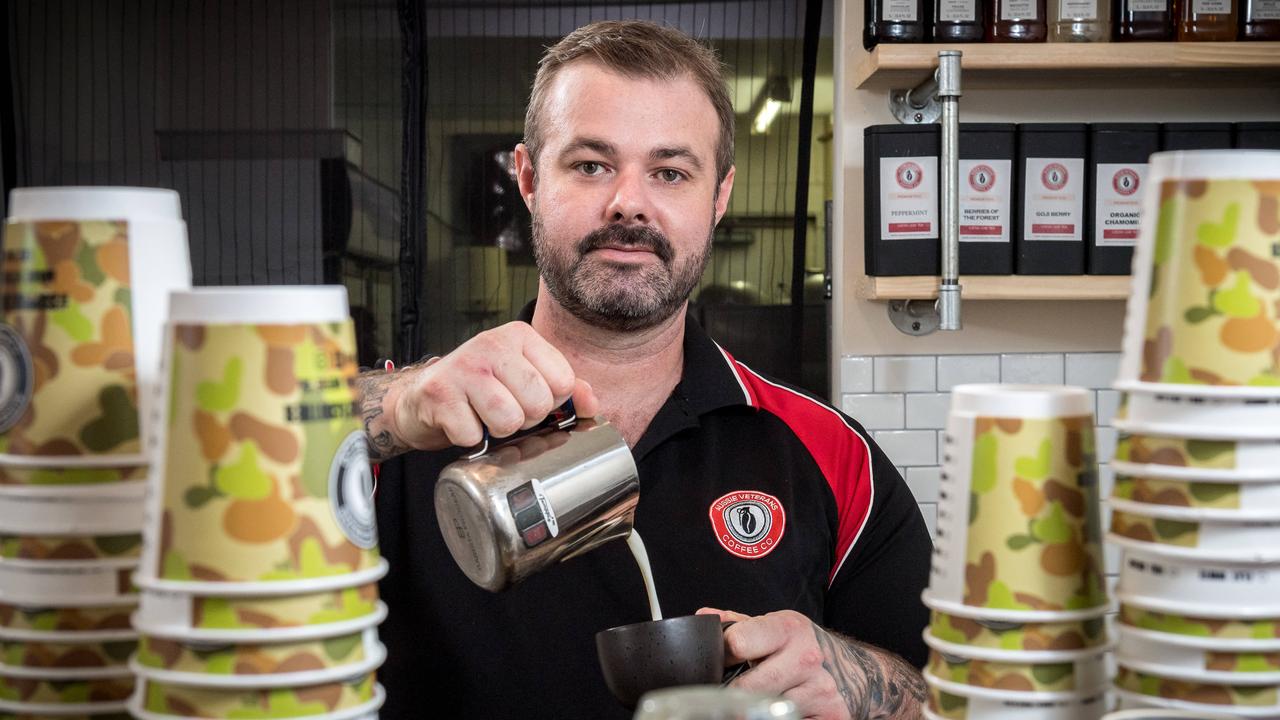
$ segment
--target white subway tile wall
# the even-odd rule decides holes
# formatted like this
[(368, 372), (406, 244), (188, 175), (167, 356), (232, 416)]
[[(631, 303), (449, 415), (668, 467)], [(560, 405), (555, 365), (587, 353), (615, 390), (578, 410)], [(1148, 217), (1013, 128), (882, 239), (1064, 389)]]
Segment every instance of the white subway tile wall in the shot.
[[(886, 356), (849, 356), (841, 359), (838, 385), (842, 388), (841, 409), (863, 424), (905, 479), (916, 499), (931, 535), (935, 536), (940, 466), (943, 460), (943, 429), (949, 408), (950, 391), (955, 385), (971, 383), (1025, 383), (1078, 385), (1090, 390), (1096, 417), (1100, 497), (1109, 497), (1114, 478), (1108, 463), (1116, 446), (1117, 432), (1111, 425), (1120, 401), (1119, 393), (1110, 389), (1119, 364), (1120, 353), (1064, 353)], [(1117, 570), (1117, 551), (1107, 548), (1107, 571), (1112, 581)], [(1103, 525), (1109, 524), (1104, 508)]]

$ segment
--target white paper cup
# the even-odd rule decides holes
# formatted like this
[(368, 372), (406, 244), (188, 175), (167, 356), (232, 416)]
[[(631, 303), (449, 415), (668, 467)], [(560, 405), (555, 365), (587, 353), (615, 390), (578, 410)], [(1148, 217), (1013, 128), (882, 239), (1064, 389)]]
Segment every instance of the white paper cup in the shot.
[(0, 675), (17, 677), (44, 677), (52, 675), (81, 678), (124, 676), (128, 674), (127, 665), (129, 656), (137, 647), (137, 637), (119, 640), (99, 641), (86, 641), (78, 637), (36, 641), (11, 639), (0, 636)]
[(135, 533), (144, 527), (143, 499), (148, 490), (145, 480), (89, 486), (0, 486), (0, 525), (8, 533), (34, 535), (102, 535)]
[(151, 628), (162, 628), (165, 637), (185, 637), (194, 632), (209, 631), (221, 632), (240, 631), (267, 633), (298, 627), (326, 627), (338, 622), (359, 621), (379, 613), (377, 585), (371, 582), (367, 585), (341, 588), (313, 594), (283, 596), (239, 597), (204, 596), (187, 593), (158, 592), (144, 589), (141, 595), (140, 614)]
[(1138, 434), (1121, 436), (1118, 441), (1116, 455), (1111, 464), (1118, 474), (1209, 482), (1215, 481), (1241, 483), (1276, 483), (1280, 488), (1280, 440), (1249, 441), (1229, 440), (1207, 440), (1187, 435), (1154, 436)]
[(0, 700), (0, 712), (12, 714), (16, 720), (43, 720), (47, 718), (59, 718), (67, 720), (128, 720), (131, 716), (127, 713), (127, 702), (82, 703), (78, 704), (30, 704)]
[(320, 625), (308, 625), (271, 629), (230, 630), (208, 629), (177, 631), (173, 625), (153, 625), (146, 613), (138, 612), (133, 617), (133, 625), (142, 634), (193, 642), (218, 643), (257, 643), (302, 641), (343, 635), (361, 631), (381, 624), (387, 615), (388, 609), (384, 602), (379, 601), (377, 610), (374, 614), (350, 620)]
[(933, 647), (925, 671), (926, 676), (943, 688), (942, 682), (971, 687), (975, 691), (994, 691), (1001, 697), (1020, 694), (1043, 695), (1045, 699), (1066, 699), (1099, 690), (1105, 686), (1109, 675), (1105, 652), (1095, 652), (1091, 657), (1047, 662), (988, 660), (943, 654)]
[(940, 487), (937, 536), (929, 586), (923, 598), (930, 607), (955, 615), (1022, 622), (1049, 622), (1087, 619), (1105, 613), (1107, 606), (1101, 560), (1101, 523), (1097, 513), (1098, 487), (1089, 396), (1083, 389), (1060, 386), (995, 385), (962, 385), (954, 388), (945, 437), (945, 455)]
[[(1280, 524), (1275, 521), (1255, 521), (1232, 523), (1210, 518), (1188, 519), (1193, 511), (1161, 506), (1141, 506), (1123, 502), (1126, 511), (1114, 508), (1108, 541), (1123, 548), (1139, 550), (1159, 556), (1197, 562), (1268, 564), (1280, 563)], [(1144, 513), (1129, 512), (1129, 508), (1150, 509)]]
[(1177, 613), (1141, 607), (1122, 598), (1118, 623), (1131, 633), (1142, 635), (1146, 634), (1155, 639), (1204, 650), (1240, 653), (1280, 653), (1280, 618), (1243, 619), (1226, 612), (1218, 617)]
[(1144, 672), (1119, 661), (1114, 693), (1123, 699), (1157, 707), (1190, 710), (1204, 710), (1213, 713), (1228, 713), (1233, 716), (1274, 718), (1280, 715), (1280, 688), (1274, 685), (1230, 685), (1199, 680), (1174, 678)]
[(923, 676), (927, 684), (943, 692), (964, 697), (1004, 703), (1040, 703), (1081, 702), (1105, 692), (1105, 672), (1101, 672), (1104, 683), (1088, 690), (1055, 692), (1029, 692), (997, 689), (981, 687), (939, 678), (926, 669)]
[(1280, 618), (1280, 573), (1275, 568), (1241, 563), (1196, 562), (1160, 556), (1143, 549), (1126, 549), (1120, 567), (1117, 595), (1138, 606), (1155, 610), (1193, 616), (1222, 617), (1228, 613), (1237, 618)]
[[(1280, 152), (1231, 150), (1164, 152), (1151, 155), (1142, 207), (1143, 218), (1133, 260), (1133, 281), (1127, 307), (1122, 358), (1118, 372), (1117, 389), (1210, 397), (1273, 397), (1280, 395), (1280, 388), (1254, 384), (1252, 372), (1241, 375), (1240, 365), (1269, 367), (1266, 346), (1243, 352), (1227, 351), (1220, 322), (1236, 310), (1221, 303), (1209, 308), (1211, 289), (1239, 293), (1234, 281), (1241, 265), (1222, 255), (1243, 248), (1238, 237), (1219, 240), (1217, 232), (1202, 245), (1213, 255), (1213, 263), (1228, 266), (1212, 285), (1204, 284), (1204, 275), (1197, 272), (1188, 248), (1203, 219), (1188, 214), (1193, 191), (1186, 183), (1197, 184), (1212, 193), (1231, 181), (1280, 181)], [(1148, 347), (1148, 313), (1175, 323), (1167, 335), (1164, 348)], [(1169, 205), (1171, 216), (1162, 219), (1162, 192), (1166, 181), (1185, 184), (1178, 192), (1182, 205)], [(1154, 267), (1158, 259), (1167, 266), (1159, 283), (1160, 297), (1168, 306), (1152, 305)], [(1251, 294), (1274, 332), (1274, 312), (1266, 308), (1268, 299), (1258, 287), (1250, 287)], [(1197, 323), (1182, 319), (1195, 304), (1206, 305)], [(1242, 229), (1255, 220), (1250, 207), (1240, 212), (1236, 221)], [(1157, 243), (1161, 220), (1168, 222), (1174, 236)], [(1177, 359), (1184, 366), (1176, 383), (1170, 372), (1169, 358)], [(1193, 379), (1197, 372), (1222, 376), (1221, 384), (1210, 385), (1206, 375)], [(1233, 225), (1224, 212), (1223, 227)], [(1142, 380), (1144, 365), (1148, 367), (1148, 380)], [(1266, 265), (1269, 256), (1260, 259)]]
[[(17, 689), (22, 699), (0, 699), (0, 712), (22, 712), (36, 714), (94, 714), (118, 710), (135, 686), (134, 680), (127, 668), (122, 668), (123, 673), (107, 677), (78, 677), (73, 674), (61, 673), (50, 673), (41, 677), (19, 676), (0, 674), (0, 686), (7, 685), (6, 690)], [(69, 700), (84, 693), (102, 698), (91, 702), (75, 702)]]
[[(158, 376), (162, 343), (161, 331), (165, 320), (169, 291), (191, 287), (191, 272), (185, 222), (181, 220), (178, 194), (171, 190), (140, 188), (23, 188), (12, 191), (9, 222), (112, 220), (127, 222), (132, 348), (136, 382), (139, 435), (144, 444), (149, 433), (148, 420), (151, 416), (152, 391)], [(85, 465), (114, 466), (147, 464), (147, 452), (142, 448), (133, 454), (35, 455), (0, 453), (0, 463), (36, 467)]]
[(36, 561), (7, 561), (0, 565), (0, 602), (17, 605), (40, 606), (61, 600), (72, 599), (85, 606), (103, 604), (136, 596), (130, 578), (136, 566), (136, 560), (68, 561), (51, 563)]
[(932, 720), (1027, 720), (1033, 716), (1036, 720), (1097, 720), (1106, 710), (1106, 692), (1097, 692), (1066, 700), (1047, 701), (1001, 700), (984, 697), (974, 697), (946, 692), (930, 685), (928, 702), (923, 712), (925, 718)]
[(1207, 648), (1186, 642), (1182, 636), (1151, 632), (1121, 625), (1118, 629), (1120, 640), (1117, 650), (1117, 660), (1128, 667), (1145, 672), (1167, 677), (1233, 685), (1280, 685), (1280, 652), (1231, 652)]
[(1280, 522), (1280, 483), (1232, 483), (1213, 481), (1209, 482), (1164, 478), (1133, 476), (1117, 474), (1113, 486), (1113, 495), (1106, 501), (1113, 509), (1144, 515), (1157, 516), (1180, 520), (1238, 523), (1245, 522)]

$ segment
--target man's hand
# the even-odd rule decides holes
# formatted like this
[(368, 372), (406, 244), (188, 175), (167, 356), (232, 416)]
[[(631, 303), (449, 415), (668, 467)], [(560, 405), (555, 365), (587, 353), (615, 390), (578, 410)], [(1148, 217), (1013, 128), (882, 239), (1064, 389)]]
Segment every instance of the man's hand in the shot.
[(564, 355), (525, 323), (515, 321), (477, 335), (446, 356), (390, 374), (377, 372), (362, 375), (357, 381), (371, 459), (378, 462), (410, 449), (437, 450), (452, 446), (467, 447), (481, 443), (485, 426), (493, 437), (503, 437), (537, 424), (572, 395), (578, 416), (593, 417), (598, 411), (599, 403), (589, 384), (577, 377)]
[(733, 681), (732, 686), (787, 698), (796, 704), (802, 717), (824, 720), (892, 720), (921, 718), (926, 691), (921, 674), (895, 655), (838, 635), (820, 627), (798, 612), (788, 610), (752, 617), (729, 611), (704, 608), (697, 612), (718, 614), (723, 621), (736, 621), (725, 633), (727, 666), (750, 660), (752, 667)]

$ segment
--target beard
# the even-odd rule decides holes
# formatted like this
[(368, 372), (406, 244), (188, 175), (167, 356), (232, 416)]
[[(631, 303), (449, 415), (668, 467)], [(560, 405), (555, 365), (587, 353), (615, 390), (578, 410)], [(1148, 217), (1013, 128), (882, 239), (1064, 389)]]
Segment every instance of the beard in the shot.
[[(676, 313), (696, 286), (711, 255), (711, 227), (702, 251), (678, 263), (672, 244), (664, 234), (650, 227), (611, 224), (595, 229), (571, 247), (557, 247), (549, 239), (539, 213), (533, 212), (533, 252), (541, 276), (553, 298), (579, 320), (596, 327), (617, 332), (644, 330), (658, 325)], [(592, 250), (618, 246), (649, 250), (661, 262), (623, 265), (588, 256)]]

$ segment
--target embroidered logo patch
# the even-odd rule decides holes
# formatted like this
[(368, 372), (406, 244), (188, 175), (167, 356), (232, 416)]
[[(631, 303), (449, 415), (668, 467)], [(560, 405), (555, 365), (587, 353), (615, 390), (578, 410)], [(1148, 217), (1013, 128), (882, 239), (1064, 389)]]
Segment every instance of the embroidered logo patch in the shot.
[(768, 555), (777, 545), (784, 533), (786, 521), (784, 508), (777, 498), (767, 494), (753, 491), (736, 491), (724, 495), (711, 504), (709, 512), (712, 527), (720, 544), (732, 555), (747, 559), (757, 559)]

